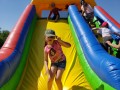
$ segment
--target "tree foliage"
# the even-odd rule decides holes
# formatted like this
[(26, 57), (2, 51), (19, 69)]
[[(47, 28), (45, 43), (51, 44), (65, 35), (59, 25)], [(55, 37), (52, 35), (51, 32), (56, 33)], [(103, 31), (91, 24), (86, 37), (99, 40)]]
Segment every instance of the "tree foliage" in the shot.
[(2, 30), (4, 31), (0, 31), (0, 46), (1, 48), (4, 43), (10, 32), (7, 30)]

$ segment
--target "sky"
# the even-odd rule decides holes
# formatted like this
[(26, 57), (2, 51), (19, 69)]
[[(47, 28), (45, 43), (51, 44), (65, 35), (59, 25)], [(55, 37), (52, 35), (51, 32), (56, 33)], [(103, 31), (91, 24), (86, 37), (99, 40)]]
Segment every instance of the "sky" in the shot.
[[(26, 7), (31, 1), (32, 0), (0, 0), (0, 30), (7, 30), (12, 31), (12, 30), (20, 17), (20, 16)], [(95, 0), (97, 4), (98, 5), (102, 7), (106, 11), (116, 20), (120, 23), (120, 11), (119, 13), (120, 9), (120, 0)]]
[(116, 21), (120, 23), (120, 0), (95, 0), (98, 6), (100, 6), (113, 17)]
[(32, 0), (0, 0), (0, 29), (3, 30), (7, 30), (12, 31), (12, 30), (17, 22), (20, 16), (26, 7), (31, 1)]

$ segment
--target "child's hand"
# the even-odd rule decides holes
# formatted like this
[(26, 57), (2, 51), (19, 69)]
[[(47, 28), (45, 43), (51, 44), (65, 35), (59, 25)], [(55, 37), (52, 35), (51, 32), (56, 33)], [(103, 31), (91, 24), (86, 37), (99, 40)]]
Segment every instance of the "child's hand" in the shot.
[(110, 41), (106, 41), (106, 42), (109, 46), (111, 43)]
[(47, 76), (51, 78), (52, 76), (52, 74), (50, 70), (46, 71), (45, 75), (49, 75)]
[(50, 70), (47, 70), (45, 73), (46, 76), (47, 74), (50, 75)]
[(56, 35), (56, 39), (59, 41), (61, 41), (61, 38), (57, 36)]
[(57, 20), (54, 20), (54, 22), (57, 22)]

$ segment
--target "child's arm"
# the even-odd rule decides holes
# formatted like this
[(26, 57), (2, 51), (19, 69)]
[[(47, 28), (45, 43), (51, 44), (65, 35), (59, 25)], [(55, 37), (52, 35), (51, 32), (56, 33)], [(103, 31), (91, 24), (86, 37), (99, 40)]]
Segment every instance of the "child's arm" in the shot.
[(82, 14), (81, 12), (82, 16), (84, 16), (85, 10), (82, 4), (81, 8)]
[(56, 37), (58, 42), (63, 46), (65, 47), (69, 47), (67, 48), (71, 47), (71, 44), (62, 40), (61, 39), (60, 37)]
[(101, 30), (98, 28), (92, 28), (92, 30)]
[(47, 21), (49, 19), (52, 14), (53, 10), (51, 10), (48, 16)]
[(47, 75), (48, 74), (49, 74), (48, 61), (48, 53), (44, 51), (44, 63)]
[(119, 45), (114, 44), (113, 45), (110, 41), (106, 41), (107, 44), (112, 47), (119, 49), (120, 47), (120, 40), (118, 44)]

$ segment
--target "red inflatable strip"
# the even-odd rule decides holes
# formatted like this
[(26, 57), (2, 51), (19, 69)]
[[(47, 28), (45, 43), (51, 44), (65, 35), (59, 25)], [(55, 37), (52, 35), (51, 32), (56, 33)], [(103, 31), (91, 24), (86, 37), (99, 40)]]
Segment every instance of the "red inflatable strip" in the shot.
[(0, 61), (4, 60), (6, 58), (11, 55), (11, 54), (14, 50), (16, 46), (18, 41), (23, 27), (26, 20), (28, 16), (30, 11), (31, 11), (33, 5), (31, 4), (29, 5), (28, 5), (22, 14), (20, 18), (15, 26), (10, 34), (6, 40), (4, 44), (0, 50)]
[(97, 10), (98, 8), (100, 12), (101, 11), (107, 18), (119, 28), (120, 28), (120, 24), (113, 18), (103, 9), (99, 6), (96, 6)]

